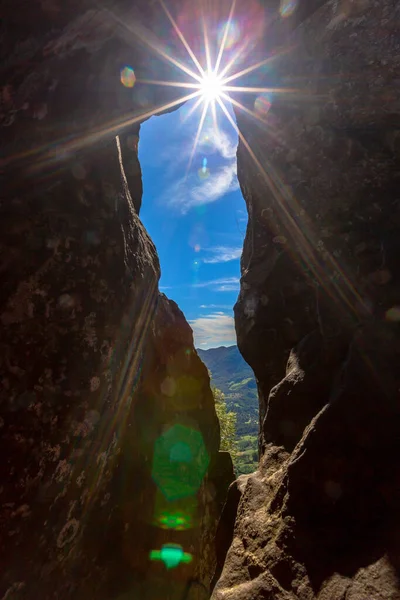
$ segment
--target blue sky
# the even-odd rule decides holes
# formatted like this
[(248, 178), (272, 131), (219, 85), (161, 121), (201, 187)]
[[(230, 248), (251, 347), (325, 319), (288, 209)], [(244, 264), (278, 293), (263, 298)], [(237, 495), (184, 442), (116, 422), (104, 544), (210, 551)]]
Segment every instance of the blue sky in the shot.
[(144, 193), (140, 217), (156, 246), (160, 260), (162, 273), (160, 288), (166, 295), (177, 302), (193, 329), (196, 347), (204, 348), (236, 344), (232, 309), (238, 295), (240, 271), (239, 262), (247, 220), (245, 205), (236, 177), (236, 157), (237, 135), (222, 112), (218, 112), (218, 130), (213, 126), (211, 114), (207, 115), (189, 170), (190, 158), (201, 114), (201, 107), (191, 113), (192, 104), (188, 103), (177, 111), (169, 114), (153, 117), (141, 126), (139, 157), (142, 168)]

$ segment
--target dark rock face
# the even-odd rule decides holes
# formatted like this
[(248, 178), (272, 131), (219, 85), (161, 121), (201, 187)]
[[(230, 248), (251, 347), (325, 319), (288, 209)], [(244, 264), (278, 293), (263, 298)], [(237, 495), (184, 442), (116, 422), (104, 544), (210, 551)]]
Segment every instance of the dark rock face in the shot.
[(400, 270), (398, 247), (399, 214), (400, 102), (397, 91), (400, 56), (398, 40), (400, 7), (396, 1), (377, 2), (326, 2), (301, 23), (288, 23), (279, 46), (293, 49), (274, 61), (274, 81), (300, 89), (300, 93), (274, 96), (268, 116), (269, 128), (257, 127), (249, 118), (237, 112), (238, 124), (255, 156), (251, 158), (242, 140), (238, 153), (239, 178), (248, 207), (249, 221), (242, 260), (241, 292), (235, 310), (239, 349), (256, 373), (260, 395), (262, 457), (258, 471), (249, 478), (240, 499), (233, 537), (213, 599), (279, 598), (322, 599), (400, 598), (399, 486), (400, 416), (399, 334)]
[[(163, 25), (153, 2), (84, 3), (3, 1), (0, 40), (1, 83), (0, 110), (2, 156), (0, 164), (1, 474), (0, 489), (1, 565), (0, 598), (49, 599), (206, 598), (214, 565), (213, 536), (231, 466), (226, 456), (218, 456), (218, 428), (206, 371), (194, 351), (190, 329), (176, 306), (157, 292), (159, 268), (155, 250), (140, 222), (141, 181), (137, 150), (139, 123), (156, 106), (171, 110), (180, 103), (170, 88), (148, 88), (141, 94), (120, 84), (121, 67), (131, 64), (141, 79), (170, 79), (169, 66), (148, 56), (151, 31)], [(399, 571), (400, 493), (399, 324), (400, 320), (398, 240), (399, 216), (399, 4), (393, 0), (303, 1), (289, 18), (278, 17), (278, 1), (265, 2), (269, 26), (253, 54), (262, 59), (275, 51), (273, 84), (300, 89), (273, 97), (266, 130), (239, 111), (238, 174), (250, 217), (243, 251), (241, 292), (235, 310), (239, 349), (255, 372), (260, 389), (260, 470), (232, 486), (218, 530), (214, 599), (400, 599)], [(177, 503), (191, 524), (181, 531), (163, 528), (171, 508), (157, 485), (153, 466), (156, 441), (177, 424), (201, 436), (211, 465), (195, 496)], [(169, 542), (180, 545), (196, 559), (170, 572), (166, 588), (164, 565), (149, 561), (149, 552)]]
[[(214, 566), (213, 537), (224, 490), (229, 484), (229, 464), (218, 456), (219, 432), (207, 371), (194, 350), (192, 332), (176, 305), (158, 292), (159, 265), (156, 251), (138, 217), (142, 191), (137, 149), (140, 115), (159, 105), (177, 105), (169, 89), (147, 89), (140, 99), (132, 88), (121, 86), (120, 71), (125, 64), (134, 66), (136, 77), (161, 78), (166, 65), (150, 57), (140, 44), (150, 23), (156, 28), (157, 20), (147, 3), (119, 3), (99, 9), (97, 3), (67, 2), (3, 2), (0, 37), (1, 89), (0, 115), (2, 155), (0, 165), (0, 382), (0, 554), (0, 597), (4, 599), (59, 598), (206, 598)], [(201, 437), (211, 468), (191, 500), (178, 502), (177, 508), (186, 514), (188, 529), (166, 529), (165, 520), (176, 506), (166, 502), (152, 474), (155, 441), (177, 423)], [(163, 563), (149, 561), (149, 552), (168, 542), (180, 545), (194, 557), (191, 563), (167, 574)]]
[[(213, 408), (214, 404), (205, 367), (194, 350), (191, 330), (175, 303), (160, 295), (155, 316), (149, 326), (148, 337), (142, 363), (140, 378), (134, 393), (135, 405), (129, 418), (120, 461), (116, 471), (113, 485), (119, 492), (115, 522), (109, 527), (112, 538), (112, 557), (108, 552), (103, 558), (103, 569), (110, 572), (112, 597), (143, 596), (151, 599), (166, 593), (172, 598), (181, 598), (185, 592), (189, 598), (206, 598), (215, 562), (214, 535), (221, 507), (221, 496), (225, 495), (233, 474), (229, 477), (229, 465), (225, 464), (224, 453), (218, 453), (219, 428)], [(166, 500), (152, 478), (155, 445), (163, 432), (177, 425), (200, 431), (211, 461), (207, 476), (195, 497), (179, 499), (175, 502)], [(166, 577), (164, 566), (158, 563), (149, 563), (148, 557), (152, 549), (160, 548), (167, 543), (178, 543), (198, 559), (187, 565), (182, 565), (178, 572)], [(191, 521), (188, 529), (173, 531), (162, 526), (163, 517), (178, 511)], [(228, 481), (222, 480), (228, 472)]]

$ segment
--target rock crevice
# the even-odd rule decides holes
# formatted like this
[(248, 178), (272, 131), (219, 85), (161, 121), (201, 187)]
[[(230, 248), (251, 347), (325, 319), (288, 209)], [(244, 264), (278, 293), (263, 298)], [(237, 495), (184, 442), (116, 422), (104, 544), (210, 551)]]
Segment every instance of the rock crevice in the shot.
[[(169, 80), (170, 67), (159, 59), (148, 60), (152, 32), (166, 25), (154, 2), (65, 3), (16, 0), (2, 4), (0, 113), (2, 156), (0, 162), (0, 293), (1, 349), (0, 484), (1, 570), (0, 598), (121, 599), (132, 597), (205, 600), (215, 565), (213, 599), (250, 598), (341, 600), (400, 598), (399, 573), (399, 335), (400, 310), (399, 227), (399, 4), (395, 0), (311, 1), (288, 3), (266, 0), (253, 55), (261, 60), (274, 55), (273, 68), (256, 84), (288, 89), (272, 95), (264, 124), (236, 109), (239, 131), (238, 178), (250, 214), (242, 258), (241, 292), (234, 310), (239, 349), (256, 374), (260, 401), (260, 468), (233, 485), (217, 532), (217, 557), (212, 546), (216, 523), (231, 474), (228, 457), (218, 454), (219, 432), (207, 372), (195, 352), (190, 328), (176, 305), (158, 292), (159, 265), (156, 251), (138, 217), (142, 192), (138, 147), (139, 125), (157, 107), (178, 108), (180, 94), (167, 86), (131, 88), (132, 78)], [(189, 481), (192, 494), (181, 498), (154, 468), (154, 459), (175, 426), (180, 436), (196, 440), (202, 476)], [(165, 589), (165, 567), (179, 557), (180, 570), (172, 570)], [(177, 37), (171, 34), (171, 51), (179, 53)], [(187, 456), (186, 441), (172, 455)], [(188, 527), (175, 527), (183, 512)], [(254, 97), (242, 100), (252, 110)]]

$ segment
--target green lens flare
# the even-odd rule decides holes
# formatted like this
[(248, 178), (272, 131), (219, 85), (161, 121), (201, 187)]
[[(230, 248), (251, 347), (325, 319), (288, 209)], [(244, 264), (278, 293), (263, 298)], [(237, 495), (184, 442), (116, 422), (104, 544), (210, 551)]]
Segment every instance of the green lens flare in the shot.
[(189, 553), (185, 553), (180, 545), (171, 543), (169, 544), (164, 544), (160, 550), (152, 550), (150, 553), (150, 559), (153, 560), (162, 561), (165, 565), (167, 569), (176, 568), (179, 564), (184, 563), (191, 563), (193, 556)]
[(160, 436), (155, 443), (154, 448), (152, 475), (153, 479), (167, 500), (172, 501), (195, 495), (199, 488), (209, 466), (209, 457), (201, 433), (197, 430), (178, 424), (173, 426)]
[(189, 529), (191, 526), (191, 519), (183, 514), (178, 513), (172, 514), (165, 513), (160, 516), (158, 520), (160, 525), (163, 529), (167, 529), (182, 530)]
[(198, 503), (196, 495), (172, 501), (167, 500), (161, 490), (157, 489), (155, 500), (153, 525), (165, 530), (167, 529), (181, 531), (190, 529), (198, 526)]

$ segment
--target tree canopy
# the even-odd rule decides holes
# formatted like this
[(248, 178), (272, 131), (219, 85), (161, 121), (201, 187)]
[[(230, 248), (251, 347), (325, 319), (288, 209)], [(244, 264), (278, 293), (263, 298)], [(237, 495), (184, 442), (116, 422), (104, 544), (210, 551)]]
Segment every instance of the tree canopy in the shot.
[(220, 424), (220, 433), (221, 439), (220, 446), (220, 450), (231, 452), (232, 458), (234, 458), (237, 452), (236, 429), (236, 412), (228, 411), (225, 399), (225, 396), (222, 391), (215, 387), (214, 386), (213, 391), (216, 411)]

